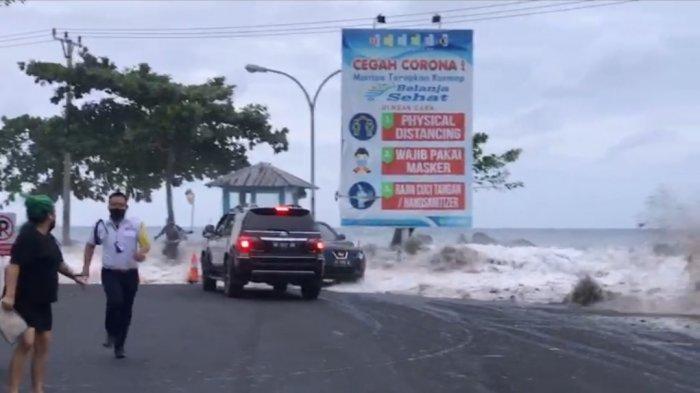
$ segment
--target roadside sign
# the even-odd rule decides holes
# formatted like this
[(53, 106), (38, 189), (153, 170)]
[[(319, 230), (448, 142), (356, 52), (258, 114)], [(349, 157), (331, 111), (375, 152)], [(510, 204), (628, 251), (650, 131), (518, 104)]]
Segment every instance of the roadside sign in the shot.
[(9, 256), (12, 245), (16, 238), (16, 234), (17, 230), (16, 225), (16, 215), (13, 213), (8, 213), (0, 212), (0, 256)]
[(342, 40), (342, 155), (340, 194), (346, 198), (340, 201), (341, 222), (343, 226), (434, 227), (472, 227), (472, 213), (472, 30), (465, 30), (344, 29)]

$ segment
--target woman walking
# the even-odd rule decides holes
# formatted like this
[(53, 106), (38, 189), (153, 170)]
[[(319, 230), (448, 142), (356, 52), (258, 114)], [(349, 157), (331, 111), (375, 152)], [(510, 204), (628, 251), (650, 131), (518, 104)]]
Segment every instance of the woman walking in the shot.
[(8, 392), (13, 393), (19, 392), (24, 366), (29, 355), (33, 351), (31, 362), (32, 393), (44, 393), (45, 366), (51, 337), (52, 323), (52, 313), (51, 304), (57, 301), (58, 281), (58, 272), (72, 279), (82, 286), (86, 284), (80, 276), (75, 275), (65, 263), (57, 241), (50, 233), (55, 226), (56, 216), (53, 202), (48, 196), (40, 195), (27, 197), (25, 203), (28, 221), (21, 229), (11, 251), (11, 260), (6, 272), (6, 283), (5, 292), (1, 302), (4, 309), (18, 311), (29, 327), (20, 339), (14, 350), (9, 367)]

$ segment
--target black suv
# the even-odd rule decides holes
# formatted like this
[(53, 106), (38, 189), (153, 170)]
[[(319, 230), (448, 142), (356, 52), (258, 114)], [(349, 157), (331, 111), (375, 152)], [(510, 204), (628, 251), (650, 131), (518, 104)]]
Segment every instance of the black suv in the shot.
[(354, 245), (354, 243), (346, 239), (345, 235), (337, 233), (332, 227), (325, 223), (321, 222), (317, 222), (317, 227), (325, 244), (324, 256), (325, 262), (324, 275), (324, 279), (331, 280), (338, 282), (347, 281), (354, 282), (360, 280), (364, 277), (366, 266), (366, 258), (362, 250)]
[(302, 208), (289, 206), (282, 206), (273, 208), (240, 208), (232, 211), (222, 217), (216, 227), (208, 226), (203, 234), (207, 241), (206, 247), (201, 256), (203, 290), (208, 291), (215, 291), (217, 279), (224, 282), (224, 293), (230, 297), (239, 297), (248, 282), (260, 282), (272, 285), (276, 291), (282, 293), (286, 291), (288, 284), (301, 286), (302, 296), (306, 299), (316, 299), (320, 294), (323, 277), (324, 261), (323, 257), (324, 245), (319, 232), (308, 210)]

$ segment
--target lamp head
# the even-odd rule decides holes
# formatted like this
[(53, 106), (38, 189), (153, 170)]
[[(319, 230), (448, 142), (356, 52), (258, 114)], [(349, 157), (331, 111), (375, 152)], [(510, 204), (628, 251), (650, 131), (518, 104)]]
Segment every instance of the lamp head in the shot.
[(246, 71), (251, 72), (249, 73), (263, 72), (267, 72), (268, 70), (267, 68), (257, 65), (251, 64), (247, 64), (245, 67)]

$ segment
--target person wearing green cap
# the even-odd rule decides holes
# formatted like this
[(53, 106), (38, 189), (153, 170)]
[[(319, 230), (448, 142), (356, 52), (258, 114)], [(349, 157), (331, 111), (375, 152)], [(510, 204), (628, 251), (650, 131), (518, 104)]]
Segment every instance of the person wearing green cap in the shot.
[(22, 228), (12, 248), (10, 264), (6, 271), (6, 282), (5, 291), (1, 303), (2, 307), (7, 310), (16, 310), (23, 318), (29, 327), (23, 335), (15, 348), (10, 362), (8, 390), (11, 393), (19, 392), (24, 366), (29, 353), (33, 353), (31, 362), (32, 392), (43, 392), (45, 369), (52, 329), (52, 313), (51, 304), (57, 301), (58, 281), (58, 273), (62, 274), (85, 286), (85, 282), (80, 276), (76, 275), (64, 261), (58, 242), (50, 233), (55, 226), (56, 216), (53, 201), (47, 195), (26, 196), (25, 203), (28, 221)]

